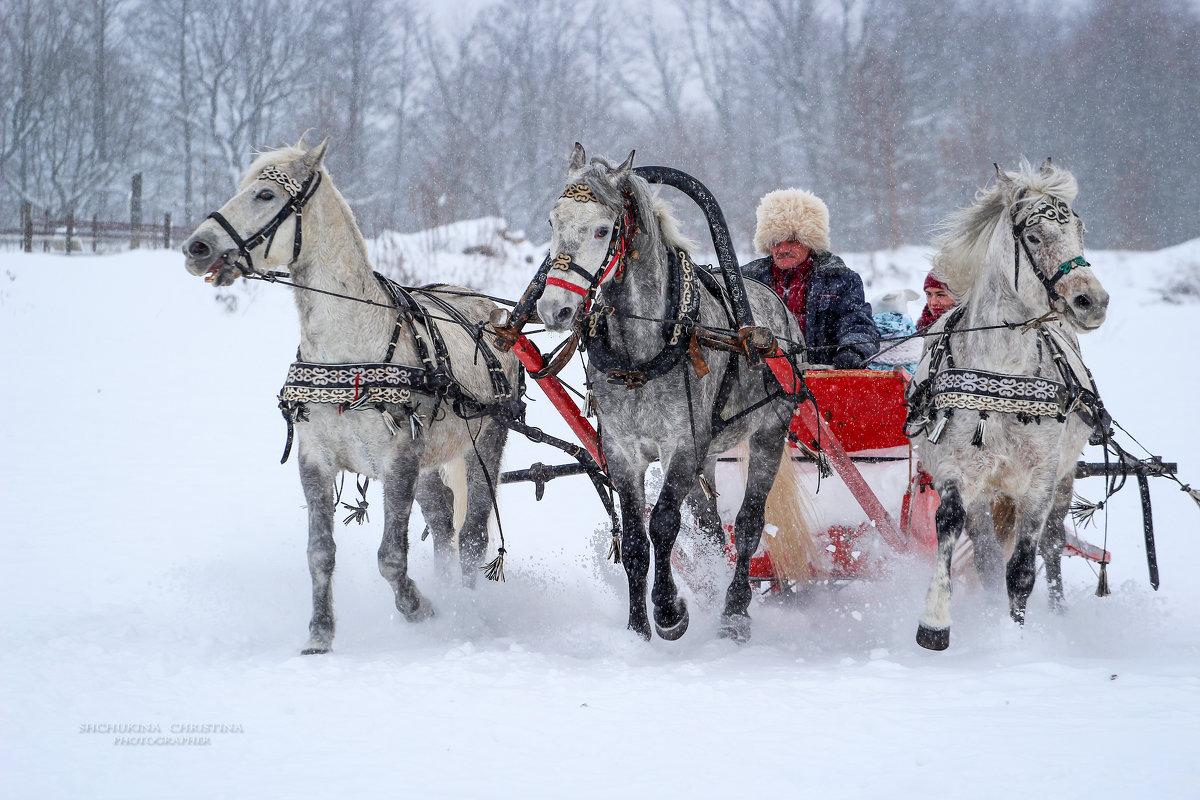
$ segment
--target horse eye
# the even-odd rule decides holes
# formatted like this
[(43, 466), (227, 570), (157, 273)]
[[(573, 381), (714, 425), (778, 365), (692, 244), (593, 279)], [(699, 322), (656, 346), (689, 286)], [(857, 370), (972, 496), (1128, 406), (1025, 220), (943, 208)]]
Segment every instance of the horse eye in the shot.
[(1033, 245), (1037, 245), (1041, 243), (1040, 238), (1033, 234), (1027, 234), (1026, 238), (1029, 244)]
[(602, 239), (608, 236), (610, 232), (608, 228), (602, 226), (595, 231), (594, 237), (597, 239)]
[(275, 195), (273, 191), (267, 188), (263, 188), (255, 196), (256, 200), (269, 201), (274, 199)]

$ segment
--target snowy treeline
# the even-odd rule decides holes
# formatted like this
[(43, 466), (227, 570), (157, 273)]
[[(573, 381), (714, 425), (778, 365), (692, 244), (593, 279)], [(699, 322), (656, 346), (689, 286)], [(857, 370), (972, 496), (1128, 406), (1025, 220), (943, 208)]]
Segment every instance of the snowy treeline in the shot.
[(827, 199), (834, 217), (835, 249), (865, 249), (926, 241), (928, 227), (987, 180), (992, 164), (1051, 156), (1073, 169), (1084, 188), (1080, 203), (1097, 247), (1153, 248), (1196, 236), (1200, 165), (1200, 7), (1191, 0), (1025, 0), (1017, 4), (956, 0), (484, 0), (460, 6), (410, 0), (5, 0), (0, 61), (0, 227), (15, 226), (21, 200), (33, 202), (36, 214), (123, 217), (132, 173), (143, 172), (147, 218), (167, 213), (188, 226), (225, 200), (255, 149), (330, 135), (329, 167), (370, 237), (386, 229), (421, 230), (458, 219), (500, 214), (535, 236), (560, 185), (571, 142), (620, 158), (636, 147), (640, 164), (663, 163), (692, 172), (715, 191), (740, 242), (749, 240), (757, 197), (784, 184), (810, 187)]

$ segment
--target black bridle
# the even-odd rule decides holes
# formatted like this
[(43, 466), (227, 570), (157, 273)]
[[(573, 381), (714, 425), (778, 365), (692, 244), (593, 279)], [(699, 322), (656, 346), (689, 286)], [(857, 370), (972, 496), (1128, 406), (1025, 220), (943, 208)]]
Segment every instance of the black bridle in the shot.
[(1058, 265), (1051, 275), (1047, 276), (1042, 268), (1037, 264), (1023, 236), (1024, 231), (1030, 226), (1043, 219), (1063, 225), (1069, 223), (1073, 217), (1079, 217), (1066, 203), (1056, 197), (1049, 197), (1035, 205), (1021, 221), (1013, 223), (1012, 232), (1014, 239), (1014, 287), (1019, 289), (1020, 250), (1024, 250), (1027, 259), (1034, 272), (1045, 288), (1050, 306), (1054, 308), (1056, 296), (1062, 298), (1055, 289), (1056, 284), (1074, 268), (1091, 266), (1081, 254)]
[(279, 227), (294, 213), (296, 217), (292, 257), (289, 266), (298, 260), (302, 244), (302, 216), (304, 207), (315, 193), (321, 182), (321, 172), (315, 169), (302, 185), (275, 167), (270, 165), (260, 173), (258, 180), (269, 180), (277, 184), (288, 194), (289, 198), (270, 221), (244, 240), (237, 231), (218, 210), (207, 215), (219, 224), (234, 242), (238, 250), (238, 255), (234, 263), (243, 273), (258, 274), (254, 267), (251, 252), (266, 242), (263, 258), (267, 258)]

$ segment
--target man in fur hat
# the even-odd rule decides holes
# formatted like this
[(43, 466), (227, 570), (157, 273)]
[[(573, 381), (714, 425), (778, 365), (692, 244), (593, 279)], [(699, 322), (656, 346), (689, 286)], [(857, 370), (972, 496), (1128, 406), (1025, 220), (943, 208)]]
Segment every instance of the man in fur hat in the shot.
[(829, 215), (825, 203), (811, 192), (790, 188), (773, 191), (763, 197), (756, 211), (757, 223), (754, 244), (757, 252), (770, 254), (742, 266), (743, 276), (767, 284), (781, 297), (804, 331), (810, 362), (830, 364), (839, 369), (857, 368), (865, 365), (878, 350), (878, 336), (870, 305), (866, 302), (861, 278), (838, 257), (829, 252)]

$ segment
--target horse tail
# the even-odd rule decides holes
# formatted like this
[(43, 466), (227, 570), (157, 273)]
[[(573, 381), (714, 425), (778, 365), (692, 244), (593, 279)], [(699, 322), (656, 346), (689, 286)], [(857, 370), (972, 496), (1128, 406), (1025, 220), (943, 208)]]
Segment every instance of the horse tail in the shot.
[[(766, 501), (765, 518), (764, 547), (770, 556), (777, 577), (793, 581), (805, 581), (811, 578), (814, 564), (820, 563), (821, 547), (817, 540), (816, 513), (808, 490), (802, 481), (799, 468), (793, 459), (790, 445), (785, 444), (775, 479)], [(744, 443), (737, 447), (738, 460), (742, 470), (743, 483), (746, 478), (748, 445)]]
[(765, 516), (766, 524), (776, 526), (775, 536), (766, 536), (766, 546), (778, 576), (793, 581), (805, 581), (812, 577), (813, 564), (819, 563), (821, 547), (817, 540), (816, 514), (809, 491), (802, 481), (799, 467), (792, 457), (792, 446), (785, 444), (776, 476), (766, 502)]

